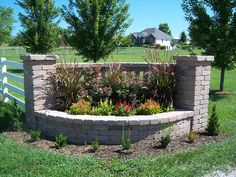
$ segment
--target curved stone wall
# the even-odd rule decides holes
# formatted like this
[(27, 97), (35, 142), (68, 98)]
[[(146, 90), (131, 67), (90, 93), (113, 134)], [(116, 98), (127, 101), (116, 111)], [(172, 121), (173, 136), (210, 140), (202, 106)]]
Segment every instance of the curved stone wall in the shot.
[(168, 129), (171, 125), (171, 135), (173, 139), (184, 135), (189, 133), (191, 126), (192, 117), (194, 116), (194, 111), (184, 111), (182, 110), (148, 116), (114, 117), (116, 116), (100, 116), (78, 115), (71, 115), (67, 114), (67, 113), (49, 110), (43, 110), (35, 112), (36, 116), (37, 128), (41, 130), (43, 135), (47, 136), (49, 138), (54, 138), (57, 134), (62, 133), (66, 135), (70, 143), (78, 144), (82, 144), (89, 143), (95, 139), (99, 139), (102, 144), (121, 144), (122, 130), (123, 126), (127, 136), (129, 129), (131, 134), (131, 139), (133, 143), (142, 140), (160, 140), (163, 129)]

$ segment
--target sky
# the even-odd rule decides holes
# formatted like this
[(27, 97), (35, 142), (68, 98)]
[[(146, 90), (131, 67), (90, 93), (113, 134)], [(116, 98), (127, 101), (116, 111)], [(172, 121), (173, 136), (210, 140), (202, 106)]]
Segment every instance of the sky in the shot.
[[(188, 24), (184, 17), (184, 13), (181, 7), (182, 0), (126, 0), (127, 3), (130, 4), (130, 10), (129, 8), (130, 17), (133, 21), (130, 27), (127, 29), (126, 34), (129, 34), (134, 32), (138, 32), (144, 30), (145, 28), (158, 27), (160, 23), (168, 23), (172, 32), (173, 37), (178, 38), (183, 30), (187, 32)], [(17, 22), (14, 25), (13, 35), (15, 35), (21, 30), (22, 30), (20, 22), (18, 20), (18, 14), (23, 11), (19, 6), (15, 4), (15, 0), (0, 0), (0, 6), (10, 7), (14, 9), (14, 17)], [(60, 7), (64, 4), (68, 4), (68, 0), (55, 0), (55, 6)], [(60, 23), (60, 27), (66, 28), (67, 26), (66, 22), (62, 21)]]

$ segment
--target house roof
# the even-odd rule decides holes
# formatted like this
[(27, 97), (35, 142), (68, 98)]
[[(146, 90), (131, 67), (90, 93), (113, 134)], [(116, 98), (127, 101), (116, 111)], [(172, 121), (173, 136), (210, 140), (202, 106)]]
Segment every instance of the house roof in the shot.
[(138, 37), (147, 37), (151, 35), (151, 34), (157, 39), (161, 39), (165, 40), (167, 39), (171, 40), (174, 38), (168, 34), (167, 34), (156, 28), (146, 28), (146, 29), (140, 32), (131, 33), (137, 38)]

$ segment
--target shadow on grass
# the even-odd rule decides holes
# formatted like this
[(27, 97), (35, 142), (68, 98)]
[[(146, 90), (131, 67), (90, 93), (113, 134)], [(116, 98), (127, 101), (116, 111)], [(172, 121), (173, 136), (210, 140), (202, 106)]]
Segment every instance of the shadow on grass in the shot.
[(221, 100), (227, 97), (229, 94), (228, 92), (221, 92), (217, 90), (211, 90), (209, 95), (209, 99), (214, 102), (220, 101)]
[(15, 74), (23, 74), (23, 70), (19, 69), (8, 69), (8, 72)]

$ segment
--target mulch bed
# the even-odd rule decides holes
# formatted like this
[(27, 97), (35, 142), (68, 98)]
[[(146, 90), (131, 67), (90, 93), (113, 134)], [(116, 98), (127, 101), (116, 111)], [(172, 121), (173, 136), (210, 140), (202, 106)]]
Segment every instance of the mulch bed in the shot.
[(4, 135), (19, 142), (27, 145), (31, 147), (36, 148), (52, 151), (63, 154), (72, 155), (89, 155), (100, 158), (105, 159), (109, 159), (116, 158), (142, 156), (142, 155), (147, 156), (147, 155), (152, 156), (174, 152), (180, 150), (187, 150), (200, 147), (205, 144), (222, 142), (221, 141), (226, 138), (226, 134), (221, 134), (217, 136), (208, 136), (205, 132), (197, 134), (199, 135), (195, 142), (191, 143), (188, 141), (186, 136), (181, 138), (177, 140), (173, 140), (166, 149), (162, 149), (159, 142), (155, 140), (149, 140), (141, 141), (132, 145), (132, 148), (129, 150), (122, 150), (122, 145), (101, 145), (98, 151), (94, 153), (90, 145), (68, 145), (60, 150), (55, 147), (55, 142), (48, 140), (44, 139), (40, 139), (35, 142), (30, 142), (30, 135), (24, 131), (19, 132), (5, 132)]

